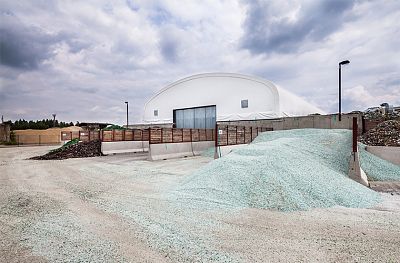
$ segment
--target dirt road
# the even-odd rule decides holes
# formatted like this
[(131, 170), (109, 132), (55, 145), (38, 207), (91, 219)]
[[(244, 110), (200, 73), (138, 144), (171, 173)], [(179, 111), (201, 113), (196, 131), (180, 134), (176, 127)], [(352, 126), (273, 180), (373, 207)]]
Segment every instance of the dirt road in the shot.
[(400, 195), (383, 194), (384, 202), (377, 207), (370, 209), (353, 209), (340, 207), (288, 213), (256, 209), (213, 209), (199, 205), (188, 204), (181, 200), (173, 200), (169, 194), (186, 176), (212, 159), (200, 157), (154, 162), (139, 160), (131, 155), (110, 156), (58, 161), (36, 161), (25, 159), (45, 152), (53, 147), (22, 147), (18, 148), (0, 148), (0, 262), (214, 262), (396, 262), (400, 257)]

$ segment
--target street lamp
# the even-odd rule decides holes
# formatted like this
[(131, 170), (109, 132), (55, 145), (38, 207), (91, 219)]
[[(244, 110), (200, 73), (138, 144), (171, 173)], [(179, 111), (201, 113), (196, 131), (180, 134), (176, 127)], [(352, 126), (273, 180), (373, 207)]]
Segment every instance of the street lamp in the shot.
[(52, 114), (53, 118), (53, 127), (55, 127), (55, 122), (56, 114), (54, 113)]
[(129, 124), (128, 117), (128, 101), (125, 101), (126, 107), (126, 123), (127, 129)]
[(351, 62), (348, 60), (344, 60), (339, 63), (339, 121), (341, 121), (341, 66), (344, 65), (348, 64)]

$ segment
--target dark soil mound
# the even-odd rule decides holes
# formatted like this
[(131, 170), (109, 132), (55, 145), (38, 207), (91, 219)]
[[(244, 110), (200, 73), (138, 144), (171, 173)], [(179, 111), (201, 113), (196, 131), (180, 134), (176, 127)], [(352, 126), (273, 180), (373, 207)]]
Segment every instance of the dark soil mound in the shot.
[(101, 141), (81, 142), (61, 147), (41, 156), (32, 157), (31, 159), (36, 160), (58, 160), (72, 158), (76, 158), (93, 157), (102, 155), (101, 150)]
[(393, 120), (389, 120), (381, 123), (376, 127), (370, 130), (362, 136), (361, 135), (360, 141), (366, 145), (377, 146), (400, 146), (400, 121)]

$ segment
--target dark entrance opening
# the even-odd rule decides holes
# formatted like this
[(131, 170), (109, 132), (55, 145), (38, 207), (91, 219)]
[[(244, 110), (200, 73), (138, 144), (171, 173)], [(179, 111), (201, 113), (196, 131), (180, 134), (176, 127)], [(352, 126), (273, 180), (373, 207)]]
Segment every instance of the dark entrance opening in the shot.
[(215, 128), (216, 120), (216, 105), (208, 106), (195, 107), (191, 108), (177, 109), (173, 110), (173, 117), (174, 127), (179, 128), (183, 128), (206, 129), (211, 129)]

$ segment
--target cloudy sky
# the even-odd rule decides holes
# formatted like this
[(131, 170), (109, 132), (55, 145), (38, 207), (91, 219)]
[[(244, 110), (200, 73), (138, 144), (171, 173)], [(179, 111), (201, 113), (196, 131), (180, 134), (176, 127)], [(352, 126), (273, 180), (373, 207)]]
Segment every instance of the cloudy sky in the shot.
[(209, 72), (230, 72), (254, 75), (270, 80), (329, 112), (337, 112), (337, 69), (339, 61), (348, 59), (352, 62), (343, 69), (344, 111), (360, 110), (386, 102), (400, 106), (400, 1), (303, 0), (249, 1), (236, 0), (172, 1), (140, 0), (114, 1), (91, 0), (79, 1), (61, 1), (39, 0), (33, 1), (1, 0), (0, 8), (1, 63), (0, 68), (0, 113), (7, 119), (36, 119), (51, 118), (51, 113), (57, 113), (58, 119), (65, 121), (99, 121), (123, 123), (125, 116), (125, 101), (129, 101), (132, 119), (140, 122), (144, 104), (155, 92), (174, 81), (193, 74)]

